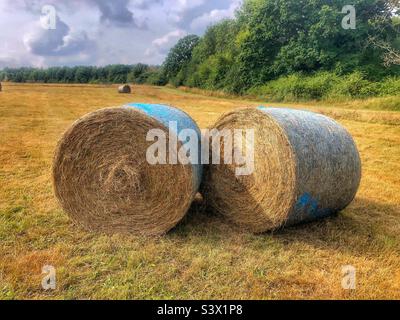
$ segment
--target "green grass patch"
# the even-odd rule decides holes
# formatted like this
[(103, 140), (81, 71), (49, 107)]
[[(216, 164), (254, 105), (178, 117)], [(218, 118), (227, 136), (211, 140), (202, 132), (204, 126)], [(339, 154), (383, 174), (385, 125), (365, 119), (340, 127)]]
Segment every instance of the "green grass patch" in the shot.
[(379, 82), (374, 82), (367, 79), (362, 73), (358, 72), (343, 76), (328, 72), (320, 72), (310, 76), (299, 74), (295, 74), (272, 81), (260, 86), (248, 90), (248, 94), (266, 100), (280, 102), (292, 102), (319, 101), (323, 100), (328, 101), (344, 102), (356, 99), (361, 99), (376, 98), (376, 100), (371, 100), (364, 106), (368, 109), (400, 111), (400, 99), (400, 78), (392, 77), (387, 78)]

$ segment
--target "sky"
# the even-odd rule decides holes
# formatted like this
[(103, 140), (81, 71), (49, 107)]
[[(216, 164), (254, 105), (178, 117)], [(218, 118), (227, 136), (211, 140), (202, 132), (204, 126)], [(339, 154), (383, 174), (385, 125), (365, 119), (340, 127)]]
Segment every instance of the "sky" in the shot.
[(140, 62), (150, 64), (161, 64), (169, 50), (179, 39), (188, 34), (202, 35), (208, 26), (225, 18), (233, 18), (241, 0), (63, 0), (0, 0), (0, 68), (27, 66), (39, 67), (84, 65), (131, 64)]

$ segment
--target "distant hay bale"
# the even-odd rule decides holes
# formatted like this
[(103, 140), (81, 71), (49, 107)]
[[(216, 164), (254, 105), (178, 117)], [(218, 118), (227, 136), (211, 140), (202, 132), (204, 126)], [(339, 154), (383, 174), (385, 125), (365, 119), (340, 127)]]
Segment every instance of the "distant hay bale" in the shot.
[[(197, 193), (201, 178), (201, 165), (165, 164), (150, 165), (146, 158), (146, 150), (155, 143), (145, 140), (150, 129), (159, 129), (166, 134), (167, 140), (177, 137), (180, 131), (187, 128), (196, 130), (199, 137), (201, 133), (194, 121), (187, 115), (181, 111), (171, 107), (160, 105), (133, 104), (118, 108), (104, 109), (88, 114), (77, 121), (65, 132), (56, 149), (53, 165), (53, 182), (55, 194), (65, 212), (75, 221), (90, 230), (109, 234), (118, 233), (128, 233), (140, 235), (160, 235), (169, 231), (183, 218)], [(178, 132), (169, 134), (168, 121), (178, 121)], [(167, 157), (175, 155), (176, 151), (167, 149)], [(178, 145), (182, 147), (182, 142), (178, 141)]]
[(2, 86), (0, 81), (0, 93), (2, 90)]
[[(230, 221), (255, 233), (259, 233), (290, 225), (326, 217), (343, 209), (351, 203), (355, 196), (359, 186), (361, 177), (361, 164), (359, 154), (352, 137), (340, 124), (325, 116), (309, 112), (296, 110), (258, 107), (258, 109), (250, 108), (239, 109), (222, 116), (213, 127), (220, 130), (227, 129), (255, 129), (255, 151), (254, 162), (255, 168), (253, 174), (245, 176), (235, 176), (236, 164), (224, 164), (224, 152), (221, 152), (221, 165), (210, 165), (205, 168), (205, 175), (202, 189), (205, 199), (212, 208), (226, 217)], [(225, 145), (221, 141), (221, 151)]]
[(127, 94), (131, 93), (131, 87), (129, 85), (125, 84), (126, 85), (119, 86), (118, 91), (118, 92), (123, 94)]

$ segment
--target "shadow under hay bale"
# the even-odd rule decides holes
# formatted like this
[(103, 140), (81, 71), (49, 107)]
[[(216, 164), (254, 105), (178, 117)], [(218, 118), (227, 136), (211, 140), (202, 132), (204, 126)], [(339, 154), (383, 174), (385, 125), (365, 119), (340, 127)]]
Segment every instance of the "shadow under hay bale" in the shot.
[[(202, 170), (201, 165), (181, 164), (150, 164), (146, 156), (147, 149), (155, 143), (147, 140), (147, 134), (152, 128), (165, 133), (167, 145), (170, 139), (178, 139), (178, 146), (182, 147), (183, 143), (177, 137), (182, 129), (194, 129), (200, 138), (200, 132), (194, 121), (186, 114), (178, 109), (161, 105), (131, 104), (120, 108), (99, 110), (83, 117), (77, 121), (65, 132), (56, 149), (53, 166), (53, 183), (56, 196), (64, 210), (72, 219), (90, 230), (106, 233), (128, 233), (142, 235), (161, 235), (173, 228), (185, 215), (197, 193), (201, 178)], [(169, 133), (168, 121), (176, 121), (178, 125), (177, 131)], [(177, 156), (177, 151), (166, 148), (167, 158)]]
[[(350, 134), (340, 125), (330, 118), (314, 113), (296, 110), (261, 107), (257, 109), (245, 108), (236, 110), (222, 116), (213, 127), (219, 130), (255, 129), (254, 173), (240, 177), (236, 175), (237, 164), (224, 164), (224, 152), (221, 152), (221, 165), (210, 165), (206, 168), (202, 191), (207, 203), (216, 211), (232, 222), (255, 233), (260, 233), (282, 227), (327, 217), (343, 209), (351, 203), (359, 187), (361, 176), (361, 164), (358, 151)], [(235, 146), (242, 155), (246, 153), (243, 146)], [(221, 140), (221, 150), (224, 150), (224, 142)]]
[(131, 92), (131, 88), (130, 86), (126, 84), (126, 85), (119, 86), (118, 88), (118, 92), (122, 94), (130, 94)]

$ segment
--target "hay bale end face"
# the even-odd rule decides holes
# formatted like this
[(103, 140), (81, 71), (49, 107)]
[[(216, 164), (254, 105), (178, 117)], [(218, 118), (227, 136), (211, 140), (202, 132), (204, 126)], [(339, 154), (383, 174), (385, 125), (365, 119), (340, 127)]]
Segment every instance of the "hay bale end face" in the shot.
[[(53, 166), (53, 183), (56, 196), (64, 210), (73, 220), (90, 230), (109, 234), (118, 233), (127, 233), (141, 235), (161, 235), (173, 228), (184, 216), (197, 192), (202, 168), (189, 164), (149, 164), (146, 158), (146, 150), (155, 142), (145, 140), (150, 129), (158, 129), (166, 133), (168, 141), (172, 138), (164, 121), (169, 114), (171, 121), (176, 121), (184, 127), (190, 125), (192, 129), (199, 130), (194, 122), (186, 114), (168, 106), (152, 105), (137, 105), (133, 104), (125, 107), (104, 109), (88, 114), (77, 121), (65, 132), (56, 149)], [(168, 156), (176, 151), (167, 149)]]
[[(226, 165), (221, 154), (221, 165), (207, 165), (203, 186), (204, 197), (211, 207), (234, 223), (256, 233), (260, 233), (285, 226), (313, 220), (329, 216), (343, 209), (351, 203), (355, 196), (359, 186), (361, 177), (361, 164), (358, 151), (350, 134), (339, 124), (330, 118), (310, 112), (296, 110), (261, 107), (257, 109), (251, 108), (239, 109), (222, 116), (213, 127), (220, 130), (227, 129), (255, 129), (255, 171), (247, 176), (235, 176), (236, 163)], [(238, 150), (244, 154), (244, 150)]]
[(131, 93), (131, 88), (130, 86), (126, 84), (127, 85), (123, 85), (118, 88), (118, 92), (122, 94), (127, 94)]

